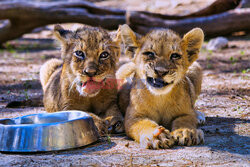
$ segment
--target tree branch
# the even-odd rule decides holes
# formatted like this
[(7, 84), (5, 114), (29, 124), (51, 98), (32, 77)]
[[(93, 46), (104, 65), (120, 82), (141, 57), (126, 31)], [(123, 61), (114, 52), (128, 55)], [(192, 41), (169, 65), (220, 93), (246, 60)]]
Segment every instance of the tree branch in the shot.
[(73, 2), (40, 3), (20, 2), (2, 2), (0, 6), (0, 19), (9, 19), (9, 25), (7, 28), (5, 25), (4, 29), (0, 27), (0, 44), (9, 40), (19, 37), (23, 34), (27, 33), (31, 31), (35, 28), (43, 26), (48, 24), (59, 23), (78, 23), (87, 24), (93, 26), (100, 26), (104, 28), (112, 30), (117, 28), (121, 24), (125, 24), (125, 11), (117, 9), (111, 9), (100, 7), (98, 7), (91, 3), (85, 1)]
[(182, 16), (174, 15), (165, 15), (147, 12), (127, 12), (123, 10), (103, 7), (99, 7), (87, 1), (61, 2), (42, 2), (36, 3), (32, 2), (18, 1), (11, 2), (5, 1), (0, 3), (0, 20), (4, 20), (0, 28), (0, 45), (5, 42), (19, 37), (26, 33), (30, 33), (33, 29), (50, 24), (61, 23), (78, 23), (87, 24), (93, 26), (100, 26), (106, 29), (112, 30), (117, 29), (119, 25), (127, 23), (137, 32), (143, 34), (155, 28), (161, 28), (161, 27), (173, 29), (181, 34), (185, 33), (194, 27), (198, 27), (202, 28), (207, 36), (212, 36), (229, 34), (236, 31), (249, 30), (250, 26), (250, 8), (242, 9), (239, 8), (249, 3), (250, 0), (217, 0), (207, 7), (191, 14)]
[[(207, 16), (222, 13), (227, 11), (230, 10), (237, 8), (242, 0), (221, 0), (217, 0), (210, 5), (204, 8), (193, 13), (181, 16), (182, 15), (167, 15), (155, 13), (152, 13), (144, 11), (138, 12), (145, 15), (158, 18), (172, 20), (178, 20), (186, 18), (192, 18), (196, 17)], [(250, 1), (248, 0), (243, 0), (244, 1)]]
[(202, 28), (206, 36), (211, 36), (224, 35), (239, 31), (245, 31), (243, 30), (249, 31), (250, 27), (250, 8), (244, 9), (237, 9), (222, 13), (205, 17), (194, 18), (190, 18), (179, 20), (167, 20), (159, 18), (150, 17), (141, 13), (136, 12), (132, 12), (128, 13), (127, 18), (130, 25), (136, 32), (144, 34), (151, 30), (155, 28), (167, 28), (172, 29), (181, 34), (188, 32), (192, 28), (198, 27)]

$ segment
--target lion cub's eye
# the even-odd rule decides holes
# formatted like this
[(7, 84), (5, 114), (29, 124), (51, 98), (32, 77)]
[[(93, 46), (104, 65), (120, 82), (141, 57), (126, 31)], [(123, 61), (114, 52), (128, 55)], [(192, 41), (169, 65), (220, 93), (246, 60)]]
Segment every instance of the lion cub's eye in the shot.
[(99, 58), (102, 60), (107, 59), (108, 58), (110, 54), (106, 51), (105, 51), (101, 53)]
[(85, 58), (85, 53), (82, 51), (78, 50), (74, 52), (74, 55), (78, 58), (84, 60)]
[(155, 53), (147, 51), (148, 52), (144, 52), (143, 55), (147, 56), (150, 60), (151, 58), (151, 60), (155, 58)]
[(181, 55), (177, 54), (178, 53), (173, 53), (172, 55), (171, 53), (170, 59), (172, 60), (176, 60), (181, 58)]

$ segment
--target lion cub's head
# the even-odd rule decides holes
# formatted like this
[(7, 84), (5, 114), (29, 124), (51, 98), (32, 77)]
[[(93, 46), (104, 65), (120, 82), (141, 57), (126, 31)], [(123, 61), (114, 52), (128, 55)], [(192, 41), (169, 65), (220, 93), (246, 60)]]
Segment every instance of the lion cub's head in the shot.
[(56, 25), (54, 29), (54, 33), (57, 39), (61, 42), (62, 46), (62, 58), (64, 61), (63, 72), (71, 83), (71, 88), (76, 88), (80, 95), (92, 97), (98, 94), (98, 93), (104, 86), (107, 79), (115, 77), (116, 63), (118, 60), (120, 55), (119, 38), (119, 33), (114, 40), (110, 34), (106, 31), (100, 28), (87, 27), (87, 26), (80, 28), (75, 31), (65, 30), (60, 25)]
[(142, 37), (137, 36), (126, 24), (121, 27), (121, 36), (123, 41), (125, 45), (126, 53), (132, 57), (136, 67), (136, 72), (138, 77), (143, 80), (143, 82), (151, 92), (156, 95), (165, 94), (169, 92), (173, 87), (175, 85), (182, 80), (189, 66), (198, 58), (198, 54), (200, 49), (203, 42), (204, 36), (203, 32), (200, 28), (196, 28), (190, 31), (182, 38), (174, 32), (170, 30), (166, 29), (162, 29), (154, 30)]

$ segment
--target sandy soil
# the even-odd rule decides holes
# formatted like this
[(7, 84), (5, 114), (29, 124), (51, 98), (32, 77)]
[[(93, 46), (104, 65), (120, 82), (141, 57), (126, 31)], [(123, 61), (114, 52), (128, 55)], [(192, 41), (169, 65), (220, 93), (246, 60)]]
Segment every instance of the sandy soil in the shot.
[[(30, 154), (12, 154), (0, 153), (0, 166), (249, 166), (250, 162), (250, 79), (250, 35), (246, 36), (228, 37), (230, 41), (228, 48), (214, 52), (209, 51), (205, 49), (207, 42), (205, 42), (198, 61), (202, 66), (204, 70), (204, 75), (202, 88), (202, 92), (196, 104), (198, 110), (206, 113), (206, 125), (199, 127), (205, 131), (205, 144), (200, 146), (186, 147), (175, 146), (174, 148), (163, 150), (148, 150), (140, 148), (138, 144), (126, 137), (125, 134), (117, 136), (112, 136), (110, 142), (107, 138), (103, 138), (98, 142), (85, 147), (64, 151)], [(55, 43), (49, 39), (44, 40), (31, 40), (13, 41), (8, 45), (8, 49), (0, 50), (0, 118), (10, 118), (27, 114), (44, 112), (44, 107), (6, 108), (6, 105), (13, 100), (18, 100), (33, 99), (42, 96), (41, 86), (39, 82), (39, 68), (46, 60), (56, 57), (60, 58), (60, 52)], [(146, 9), (166, 13), (175, 14), (179, 12), (183, 14), (187, 6), (192, 6), (187, 10), (194, 11), (198, 7), (202, 7), (212, 1), (186, 1), (165, 12), (158, 6), (152, 1), (145, 1), (144, 6), (154, 6), (154, 9), (134, 5), (136, 2), (122, 0), (118, 3), (113, 0), (105, 2), (102, 2), (98, 5), (118, 7), (128, 9)], [(38, 34), (29, 34), (24, 37), (44, 38), (51, 37), (50, 32), (44, 31)], [(17, 49), (13, 48), (12, 43)]]

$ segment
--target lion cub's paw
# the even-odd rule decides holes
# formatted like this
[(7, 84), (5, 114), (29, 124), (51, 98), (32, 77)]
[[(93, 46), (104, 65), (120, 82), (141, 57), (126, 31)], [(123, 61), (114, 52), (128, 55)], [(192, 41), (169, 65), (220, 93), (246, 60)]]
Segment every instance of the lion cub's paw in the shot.
[(204, 134), (202, 130), (200, 129), (191, 129), (183, 128), (185, 129), (180, 129), (174, 130), (171, 134), (174, 138), (175, 142), (179, 145), (183, 145), (187, 146), (196, 145), (204, 143)]
[(98, 130), (100, 136), (105, 136), (108, 132), (108, 122), (104, 120), (97, 120), (99, 121), (95, 121), (95, 124)]
[(108, 123), (108, 133), (120, 133), (124, 132), (125, 128), (124, 129), (123, 118), (121, 117), (116, 117), (110, 116), (112, 117), (109, 117), (105, 119)]
[(166, 148), (171, 148), (174, 144), (174, 140), (169, 131), (163, 127), (161, 126), (160, 126), (152, 132), (147, 134), (143, 134), (140, 138), (140, 146), (143, 148), (155, 149)]

